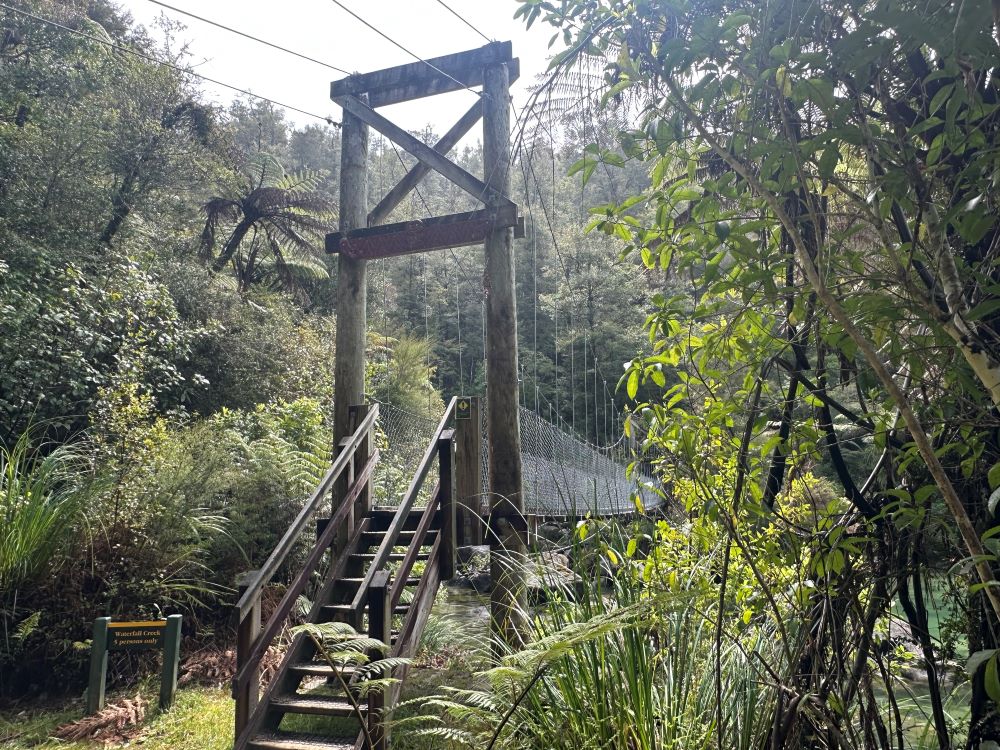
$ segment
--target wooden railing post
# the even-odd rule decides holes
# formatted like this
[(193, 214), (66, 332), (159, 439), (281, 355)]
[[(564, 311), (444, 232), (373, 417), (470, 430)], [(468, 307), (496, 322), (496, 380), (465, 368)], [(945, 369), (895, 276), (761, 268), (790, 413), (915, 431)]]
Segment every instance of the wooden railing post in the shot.
[[(392, 622), (389, 581), (389, 572), (381, 570), (374, 575), (368, 593), (369, 616), (368, 623), (368, 636), (387, 645), (391, 645), (391, 626)], [(368, 694), (368, 730), (372, 740), (372, 750), (387, 750), (389, 741), (388, 730), (385, 722), (386, 698), (386, 690), (371, 690)], [(373, 660), (384, 658), (384, 653), (374, 652), (369, 656)], [(385, 678), (391, 675), (380, 675)]]
[(456, 512), (453, 485), (453, 465), (454, 431), (445, 431), (438, 442), (439, 484), (441, 519), (440, 574), (441, 580), (450, 580), (455, 576), (456, 556)]
[[(456, 412), (456, 459), (455, 463), (456, 483), (456, 534), (458, 546), (482, 545), (483, 538), (481, 513), (482, 481), (481, 451), (482, 447), (482, 433), (480, 403), (479, 397), (459, 397), (459, 407)], [(468, 403), (468, 409), (461, 409), (462, 401)]]
[[(360, 474), (361, 469), (365, 466), (374, 449), (374, 430), (369, 430), (359, 444), (355, 453), (354, 462), (356, 474)], [(355, 509), (354, 513), (355, 519), (363, 519), (371, 508), (372, 498), (372, 478), (369, 477), (366, 487), (359, 495), (355, 503)], [(354, 426), (360, 425), (368, 414), (371, 408), (367, 403), (354, 407), (355, 417)]]
[[(353, 485), (357, 474), (367, 461), (371, 451), (371, 444), (367, 435), (357, 447), (346, 469), (334, 484), (331, 499), (331, 517), (337, 511)], [(356, 502), (350, 510), (344, 527), (338, 531), (331, 548), (331, 559), (335, 558), (346, 548), (347, 542), (354, 533), (358, 506)], [(348, 430), (341, 442), (354, 435), (371, 408), (367, 405), (351, 405), (348, 411)], [(335, 456), (341, 452), (340, 443), (335, 448)], [(364, 460), (359, 463), (357, 459), (363, 452)]]
[[(261, 609), (259, 595), (250, 610), (240, 620), (237, 627), (236, 648), (236, 671), (238, 674), (247, 661), (261, 630)], [(255, 669), (244, 683), (235, 689), (235, 737), (239, 737), (248, 724), (249, 720), (255, 709), (259, 698), (259, 669)], [(238, 591), (241, 597), (248, 587), (250, 581), (256, 577), (258, 571), (250, 571), (241, 575), (237, 582)]]

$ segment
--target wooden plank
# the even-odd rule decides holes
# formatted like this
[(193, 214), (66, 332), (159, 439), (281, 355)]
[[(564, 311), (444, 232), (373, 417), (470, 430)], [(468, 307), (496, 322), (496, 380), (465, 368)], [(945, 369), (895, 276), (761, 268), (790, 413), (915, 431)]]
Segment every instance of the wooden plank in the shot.
[[(352, 522), (349, 527), (349, 536), (353, 536), (355, 529), (354, 519), (361, 519), (367, 516), (371, 506), (373, 495), (372, 479), (369, 479), (368, 485), (358, 498), (355, 505)], [(369, 456), (375, 451), (374, 430), (368, 432), (368, 437), (360, 442), (353, 458), (353, 466), (356, 473), (361, 471), (366, 464)], [(375, 405), (363, 404), (353, 406), (352, 423), (360, 422)]]
[(483, 243), (488, 232), (498, 226), (514, 226), (515, 236), (524, 237), (524, 221), (508, 205), (501, 209), (498, 216), (489, 211), (481, 211), (450, 215), (357, 230), (349, 233), (334, 233), (326, 236), (326, 252), (344, 254), (357, 259), (370, 260)]
[(455, 509), (453, 479), (454, 431), (447, 431), (438, 442), (439, 452), (439, 488), (441, 516), (442, 517), (440, 537), (441, 541), (440, 568), (441, 579), (447, 581), (455, 576), (456, 557)]
[[(373, 579), (368, 591), (369, 614), (368, 619), (368, 634), (370, 638), (381, 641), (391, 650), (392, 609), (389, 603), (388, 571), (380, 571)], [(371, 690), (368, 694), (368, 727), (372, 742), (372, 750), (387, 750), (389, 735), (384, 713), (386, 706), (386, 692), (384, 688)], [(373, 663), (386, 656), (381, 651), (373, 649), (368, 655)], [(392, 675), (383, 673), (377, 678), (388, 678)]]
[[(462, 89), (454, 79), (441, 75), (423, 80), (401, 85), (371, 94), (371, 105), (376, 108), (441, 94), (450, 93)], [(471, 89), (482, 84), (481, 68), (475, 68), (456, 76), (456, 80), (464, 82), (466, 87)], [(511, 69), (512, 80), (520, 75), (519, 60), (515, 58), (507, 62)]]
[(439, 81), (450, 88), (436, 90), (431, 93), (442, 93), (483, 84), (483, 66), (499, 62), (509, 62), (512, 58), (512, 44), (508, 41), (490, 43), (480, 48), (406, 64), (368, 73), (353, 75), (331, 83), (331, 99), (340, 96), (367, 93), (372, 97), (373, 106), (381, 106), (407, 100), (398, 98), (382, 101), (376, 97), (380, 92), (405, 87), (417, 87), (430, 81)]
[[(236, 642), (236, 670), (240, 672), (247, 662), (247, 658), (255, 643), (261, 628), (261, 609), (260, 598), (256, 597), (248, 614), (239, 620)], [(259, 667), (254, 667), (247, 680), (235, 693), (235, 737), (239, 737), (250, 722), (250, 718), (256, 710), (259, 696)], [(246, 587), (241, 584), (240, 589), (242, 594)]]
[[(419, 161), (386, 195), (368, 215), (368, 227), (380, 225), (399, 204), (419, 183), (431, 170), (425, 163)], [(482, 103), (478, 100), (441, 139), (432, 147), (440, 153), (447, 154), (455, 146), (482, 117)]]
[(478, 200), (488, 202), (496, 206), (510, 201), (501, 194), (495, 194), (494, 189), (431, 147), (390, 121), (354, 96), (340, 96), (333, 100), (343, 108), (345, 115), (344, 122), (347, 123), (347, 115), (352, 115), (366, 123), (402, 147), (416, 158), (444, 176)]

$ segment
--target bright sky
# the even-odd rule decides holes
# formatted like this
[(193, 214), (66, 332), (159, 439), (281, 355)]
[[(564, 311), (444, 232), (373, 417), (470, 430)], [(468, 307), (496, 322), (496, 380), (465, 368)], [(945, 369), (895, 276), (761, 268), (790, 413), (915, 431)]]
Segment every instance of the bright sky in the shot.
[[(163, 0), (170, 5), (352, 72), (367, 72), (415, 61), (411, 56), (356, 20), (331, 0), (288, 0), (278, 3), (268, 0)], [(341, 110), (329, 100), (329, 84), (343, 74), (276, 50), (144, 0), (116, 0), (159, 39), (161, 35), (151, 25), (161, 13), (186, 24), (177, 41), (189, 43), (190, 62), (196, 72), (316, 114), (340, 120)], [(487, 41), (436, 0), (338, 0), (408, 50), (426, 59), (482, 46)], [(521, 77), (513, 90), (515, 112), (528, 101), (527, 87), (546, 69), (552, 28), (536, 23), (529, 32), (513, 15), (519, 6), (516, 0), (442, 0), (490, 39), (512, 42), (514, 55), (520, 58)], [(430, 123), (440, 135), (474, 102), (472, 93), (463, 90), (379, 110), (399, 125), (414, 131)], [(238, 94), (202, 81), (202, 88), (216, 101), (225, 105)], [(288, 110), (287, 118), (301, 126), (317, 120)]]

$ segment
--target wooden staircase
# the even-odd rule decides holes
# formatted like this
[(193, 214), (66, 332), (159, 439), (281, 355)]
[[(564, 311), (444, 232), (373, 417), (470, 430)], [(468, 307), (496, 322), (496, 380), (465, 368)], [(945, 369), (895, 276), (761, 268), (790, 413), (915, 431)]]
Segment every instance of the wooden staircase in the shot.
[[(452, 491), (454, 432), (446, 427), (456, 411), (454, 398), (446, 411), (398, 508), (371, 507), (371, 475), (378, 459), (372, 438), (378, 407), (355, 407), (355, 431), (342, 442), (334, 464), (262, 568), (249, 576), (238, 604), (237, 671), (233, 684), (236, 707), (236, 750), (382, 750), (389, 745), (382, 714), (398, 700), (399, 683), (384, 691), (369, 691), (364, 697), (354, 688), (357, 670), (352, 666), (334, 667), (325, 661), (308, 634), (298, 633), (291, 641), (266, 691), (260, 692), (260, 664), (269, 647), (284, 633), (298, 598), (306, 592), (312, 602), (306, 623), (342, 622), (390, 646), (388, 657), (411, 657), (415, 651), (441, 581), (453, 576), (455, 555), (455, 514)], [(297, 542), (316, 519), (317, 538), (306, 560), (266, 623), (261, 624), (260, 603), (263, 590), (284, 566)], [(436, 459), (437, 481), (424, 508), (415, 504)], [(331, 493), (333, 513), (324, 519), (322, 509)], [(402, 681), (406, 668), (397, 668), (391, 675)]]

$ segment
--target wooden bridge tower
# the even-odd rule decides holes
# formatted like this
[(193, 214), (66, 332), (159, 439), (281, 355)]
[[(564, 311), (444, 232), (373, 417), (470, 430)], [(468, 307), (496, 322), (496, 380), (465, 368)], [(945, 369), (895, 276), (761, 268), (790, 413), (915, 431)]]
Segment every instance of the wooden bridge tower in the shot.
[[(331, 98), (343, 108), (340, 202), (340, 231), (326, 236), (326, 252), (339, 254), (335, 379), (335, 446), (352, 432), (350, 405), (364, 402), (367, 260), (484, 243), (485, 249), (484, 291), (487, 311), (487, 426), (490, 485), (489, 535), (494, 583), (493, 616), (508, 643), (516, 640), (514, 608), (524, 605), (518, 565), (511, 566), (508, 560), (522, 557), (526, 548), (517, 389), (518, 365), (513, 237), (523, 235), (523, 221), (510, 197), (510, 83), (518, 77), (519, 67), (509, 42), (494, 42), (481, 48), (350, 77), (331, 83)], [(379, 107), (459, 90), (480, 88), (478, 100), (434, 146), (425, 144), (376, 111)], [(479, 210), (387, 225), (382, 223), (430, 170), (437, 171), (484, 205)], [(376, 129), (419, 161), (370, 211), (366, 210), (368, 127)], [(482, 118), (485, 180), (477, 178), (445, 156)]]

